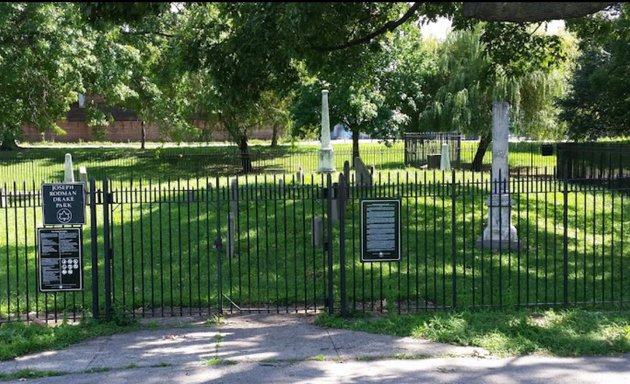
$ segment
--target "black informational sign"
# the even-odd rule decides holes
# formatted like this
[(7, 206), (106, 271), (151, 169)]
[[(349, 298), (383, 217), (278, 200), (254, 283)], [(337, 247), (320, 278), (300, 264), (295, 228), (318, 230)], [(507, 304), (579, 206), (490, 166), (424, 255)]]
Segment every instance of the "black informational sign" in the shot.
[(43, 183), (42, 187), (43, 209), (44, 225), (64, 225), (85, 224), (85, 206), (84, 183)]
[(361, 209), (360, 214), (361, 238), (361, 262), (374, 262), (397, 261), (401, 261), (401, 235), (400, 200), (386, 199), (367, 199), (360, 202)]
[(39, 280), (39, 289), (43, 292), (70, 291), (79, 291), (83, 289), (82, 244), (82, 228), (39, 228), (38, 232), (39, 250), (38, 254)]

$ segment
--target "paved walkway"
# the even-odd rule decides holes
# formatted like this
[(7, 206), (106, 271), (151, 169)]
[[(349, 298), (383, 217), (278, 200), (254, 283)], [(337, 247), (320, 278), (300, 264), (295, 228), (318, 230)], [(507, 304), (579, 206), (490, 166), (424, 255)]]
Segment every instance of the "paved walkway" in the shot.
[(240, 315), (227, 317), (221, 325), (205, 325), (202, 321), (184, 318), (159, 328), (93, 339), (60, 351), (43, 352), (0, 363), (0, 372), (7, 373), (23, 370), (52, 371), (61, 376), (15, 381), (34, 383), (210, 383), (412, 383), (449, 383), (453, 382), (478, 383), (626, 383), (630, 382), (630, 355), (617, 357), (564, 359), (531, 356), (506, 359), (494, 358), (481, 348), (460, 347), (414, 339), (322, 328), (312, 325), (313, 316), (283, 315)]

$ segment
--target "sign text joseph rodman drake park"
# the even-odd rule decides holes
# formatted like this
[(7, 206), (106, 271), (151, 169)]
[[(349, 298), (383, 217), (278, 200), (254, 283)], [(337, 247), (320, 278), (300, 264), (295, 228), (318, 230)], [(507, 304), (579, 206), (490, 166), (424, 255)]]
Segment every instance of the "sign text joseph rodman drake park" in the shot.
[(85, 206), (84, 183), (43, 183), (42, 188), (44, 225), (66, 225), (85, 224)]

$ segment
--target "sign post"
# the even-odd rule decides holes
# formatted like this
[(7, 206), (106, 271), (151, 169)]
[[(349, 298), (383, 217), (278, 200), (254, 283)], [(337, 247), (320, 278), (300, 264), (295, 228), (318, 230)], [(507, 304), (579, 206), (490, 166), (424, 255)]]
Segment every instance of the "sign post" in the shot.
[(390, 199), (366, 199), (360, 201), (361, 255), (361, 262), (374, 262), (397, 261), (401, 261), (401, 205), (400, 200)]
[(41, 292), (74, 291), (81, 291), (83, 287), (82, 246), (82, 228), (38, 228), (39, 250), (38, 254), (39, 276), (39, 288)]

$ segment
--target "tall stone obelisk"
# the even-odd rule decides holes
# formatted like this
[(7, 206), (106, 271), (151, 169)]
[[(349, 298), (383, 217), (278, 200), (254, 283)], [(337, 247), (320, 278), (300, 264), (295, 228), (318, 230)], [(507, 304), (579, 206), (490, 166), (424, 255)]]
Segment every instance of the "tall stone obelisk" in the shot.
[(510, 196), (509, 185), (508, 150), (509, 122), (509, 104), (505, 102), (494, 102), (492, 113), (492, 142), (491, 195), (486, 203), (489, 208), (489, 213), (488, 223), (476, 245), (496, 250), (517, 250), (520, 246), (516, 229), (512, 224), (511, 211), (512, 200)]
[(331, 144), (329, 115), (328, 98), (328, 90), (322, 90), (322, 106), (321, 129), (321, 144), (318, 155), (319, 165), (317, 172), (320, 173), (330, 173), (335, 172), (334, 159), (334, 152)]

